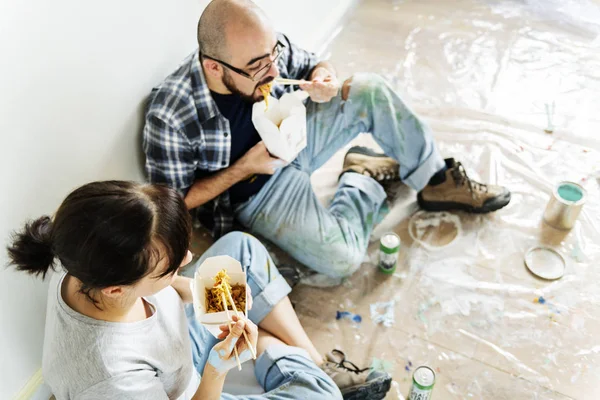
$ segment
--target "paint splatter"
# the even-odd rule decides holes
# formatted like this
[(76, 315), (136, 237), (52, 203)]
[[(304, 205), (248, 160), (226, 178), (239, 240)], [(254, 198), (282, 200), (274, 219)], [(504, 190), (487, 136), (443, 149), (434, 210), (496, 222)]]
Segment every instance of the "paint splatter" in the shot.
[(354, 322), (359, 323), (362, 321), (362, 317), (360, 315), (356, 314), (346, 311), (336, 311), (336, 320), (344, 319), (348, 319)]
[(394, 307), (395, 301), (393, 300), (388, 302), (380, 302), (374, 303), (370, 305), (370, 314), (372, 321), (376, 324), (381, 324), (386, 327), (390, 327), (394, 325)]
[(372, 363), (370, 367), (371, 371), (375, 371), (386, 372), (390, 373), (393, 372), (393, 364), (390, 362), (386, 360), (375, 358), (374, 357)]
[(579, 245), (577, 242), (573, 248), (570, 255), (574, 259), (579, 263), (582, 263), (586, 261), (586, 257)]

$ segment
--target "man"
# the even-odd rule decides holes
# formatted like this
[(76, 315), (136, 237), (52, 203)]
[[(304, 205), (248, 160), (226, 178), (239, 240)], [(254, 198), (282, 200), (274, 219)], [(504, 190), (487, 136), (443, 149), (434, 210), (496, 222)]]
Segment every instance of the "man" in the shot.
[[(381, 77), (373, 74), (358, 74), (340, 84), (332, 65), (325, 61), (318, 62), (315, 55), (297, 48), (284, 36), (275, 32), (261, 10), (248, 0), (214, 0), (207, 6), (198, 23), (199, 50), (191, 55), (153, 93), (146, 117), (144, 136), (147, 172), (151, 181), (166, 183), (180, 190), (188, 207), (219, 237), (231, 229), (235, 219), (249, 230), (271, 240), (306, 266), (335, 279), (351, 275), (361, 265), (373, 226), (378, 220), (386, 195), (381, 183), (387, 180), (401, 180), (418, 192), (418, 205), (427, 210), (443, 210), (460, 209), (479, 213), (491, 212), (505, 206), (510, 200), (510, 193), (503, 187), (479, 184), (469, 178), (461, 164), (453, 159), (444, 160), (437, 151), (429, 128), (420, 121)], [(308, 80), (300, 87), (310, 95), (307, 105), (307, 146), (289, 166), (270, 155), (252, 124), (252, 104), (263, 99), (258, 87), (278, 77)], [(360, 132), (370, 132), (386, 154), (379, 154), (361, 147), (352, 148), (346, 155), (338, 189), (330, 205), (326, 208), (320, 204), (311, 188), (310, 175)], [(292, 88), (275, 85), (271, 94), (277, 98)]]

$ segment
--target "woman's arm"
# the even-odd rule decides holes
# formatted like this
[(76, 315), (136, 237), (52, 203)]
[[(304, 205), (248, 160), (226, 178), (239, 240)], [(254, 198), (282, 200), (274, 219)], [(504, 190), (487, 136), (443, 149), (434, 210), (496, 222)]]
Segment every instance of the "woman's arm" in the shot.
[(181, 298), (184, 303), (193, 303), (193, 298), (190, 285), (193, 279), (186, 277), (176, 275), (175, 279), (171, 285), (177, 292)]
[(219, 400), (222, 392), (225, 378), (228, 374), (219, 374), (215, 368), (211, 364), (207, 362), (202, 377), (201, 382), (196, 392), (192, 398), (192, 400)]
[[(211, 350), (202, 377), (200, 385), (192, 400), (219, 400), (221, 395), (225, 378), (229, 370), (236, 367), (240, 363), (250, 360), (252, 357), (249, 347), (250, 344), (255, 350), (258, 336), (258, 327), (250, 321), (233, 316), (233, 324), (230, 331), (228, 324), (220, 327), (222, 332), (219, 336), (223, 341), (216, 344)], [(239, 362), (236, 358), (234, 354), (234, 346), (239, 354)], [(250, 340), (251, 343), (246, 342), (246, 337)], [(243, 332), (247, 333), (245, 337), (242, 337)]]

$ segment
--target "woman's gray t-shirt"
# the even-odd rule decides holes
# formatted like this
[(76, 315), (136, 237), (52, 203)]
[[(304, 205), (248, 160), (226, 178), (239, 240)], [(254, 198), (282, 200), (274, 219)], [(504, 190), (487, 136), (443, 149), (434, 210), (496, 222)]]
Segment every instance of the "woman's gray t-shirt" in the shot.
[(120, 323), (101, 321), (82, 315), (69, 307), (62, 298), (61, 289), (65, 272), (53, 273), (50, 283), (47, 309), (43, 358), (43, 377), (58, 400), (71, 399), (143, 399), (147, 400), (190, 399), (199, 385), (199, 378), (193, 366), (186, 316), (181, 299), (176, 291), (169, 286), (155, 295), (144, 298), (153, 308), (154, 314), (145, 320), (131, 323)]

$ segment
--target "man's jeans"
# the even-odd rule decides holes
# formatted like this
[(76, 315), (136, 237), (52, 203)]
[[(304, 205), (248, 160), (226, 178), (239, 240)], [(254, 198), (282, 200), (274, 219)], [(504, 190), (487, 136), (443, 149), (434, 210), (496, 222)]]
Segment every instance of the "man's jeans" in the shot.
[(249, 230), (272, 241), (304, 265), (328, 276), (337, 278), (349, 276), (358, 268), (364, 258), (373, 226), (378, 220), (386, 195), (381, 185), (372, 178), (354, 173), (342, 174), (336, 194), (327, 208), (320, 204), (311, 186), (310, 175), (361, 132), (370, 132), (386, 154), (400, 163), (400, 179), (415, 190), (421, 190), (433, 175), (445, 165), (435, 146), (430, 130), (402, 101), (392, 89), (380, 76), (373, 74), (358, 74), (353, 77), (350, 93), (346, 102), (339, 95), (327, 103), (308, 102), (307, 117), (308, 144), (292, 164), (277, 171), (256, 195), (235, 209), (236, 218)]

